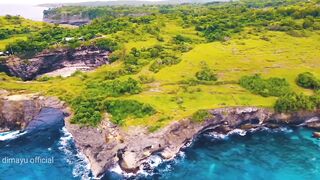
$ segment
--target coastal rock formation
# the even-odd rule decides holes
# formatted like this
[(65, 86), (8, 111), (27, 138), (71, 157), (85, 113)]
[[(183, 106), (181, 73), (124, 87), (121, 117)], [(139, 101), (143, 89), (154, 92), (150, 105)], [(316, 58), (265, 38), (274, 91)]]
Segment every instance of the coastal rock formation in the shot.
[(31, 121), (35, 119), (43, 108), (52, 108), (61, 109), (64, 107), (64, 103), (60, 101), (56, 98), (51, 97), (47, 98), (36, 94), (12, 95), (7, 92), (3, 91), (0, 95), (0, 132), (16, 130), (23, 130), (27, 128)]
[[(76, 145), (80, 151), (87, 157), (90, 162), (92, 172), (95, 176), (100, 177), (112, 167), (119, 166), (124, 172), (131, 173), (136, 173), (143, 170), (152, 168), (147, 163), (149, 158), (154, 155), (158, 155), (164, 159), (169, 160), (175, 157), (179, 151), (187, 146), (196, 138), (200, 135), (206, 133), (216, 133), (225, 135), (237, 130), (244, 131), (268, 127), (269, 128), (277, 128), (283, 126), (304, 126), (320, 130), (320, 110), (309, 112), (301, 112), (286, 114), (282, 114), (276, 113), (269, 109), (252, 107), (234, 107), (209, 110), (211, 116), (201, 122), (196, 122), (189, 118), (174, 122), (164, 128), (152, 133), (145, 127), (130, 127), (125, 129), (110, 123), (108, 114), (98, 127), (87, 127), (69, 123), (72, 113), (64, 103), (54, 98), (46, 98), (37, 94), (21, 95), (11, 95), (6, 91), (0, 91), (1, 100), (0, 113), (1, 122), (0, 126), (2, 131), (31, 128), (40, 124), (47, 128), (51, 124), (61, 126), (61, 119), (65, 118), (65, 125), (67, 129), (72, 135)], [(42, 122), (44, 116), (49, 116), (49, 122)], [(59, 110), (59, 112), (52, 111), (52, 109)], [(67, 112), (63, 114), (60, 113)]]
[[(59, 70), (64, 73), (55, 75), (67, 76), (71, 74), (77, 70), (87, 71), (109, 63), (108, 60), (109, 51), (102, 50), (94, 46), (87, 47), (82, 47), (75, 49), (57, 49), (53, 51), (48, 50), (41, 53), (35, 56), (34, 58), (26, 60), (13, 56), (5, 60), (0, 62), (0, 71), (6, 72), (8, 74), (14, 76), (19, 77), (24, 80), (31, 80), (35, 78), (40, 75)], [(66, 71), (62, 71), (61, 69), (70, 70), (73, 72)]]
[(194, 122), (190, 119), (186, 119), (172, 123), (172, 124), (151, 134), (146, 128), (140, 127), (131, 127), (125, 130), (114, 125), (107, 119), (103, 121), (101, 125), (97, 128), (85, 127), (81, 127), (73, 125), (66, 121), (66, 126), (68, 130), (73, 136), (77, 146), (89, 159), (93, 173), (97, 176), (102, 176), (104, 172), (118, 164), (124, 172), (135, 173), (142, 169), (148, 168), (146, 162), (151, 155), (158, 155), (167, 160), (174, 158), (178, 152), (199, 135), (206, 132), (214, 132), (222, 134), (227, 134), (236, 129), (246, 130), (266, 127), (273, 128), (284, 126), (290, 126), (303, 125), (309, 127), (312, 121), (313, 127), (320, 126), (320, 111), (310, 112), (303, 112), (288, 114), (278, 114), (269, 109), (250, 107), (237, 107), (233, 108), (225, 108), (210, 110), (212, 117), (200, 123)]
[(91, 22), (91, 19), (89, 18), (90, 17), (82, 14), (83, 13), (73, 15), (63, 14), (58, 14), (54, 12), (56, 11), (46, 10), (45, 10), (43, 14), (43, 21), (48, 23), (59, 24), (67, 24), (72, 25), (79, 26), (87, 24)]

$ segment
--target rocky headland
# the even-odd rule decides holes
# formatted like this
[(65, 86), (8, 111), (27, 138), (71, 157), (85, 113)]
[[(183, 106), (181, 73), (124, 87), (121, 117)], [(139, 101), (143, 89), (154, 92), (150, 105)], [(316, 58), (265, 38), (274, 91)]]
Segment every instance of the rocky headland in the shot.
[(64, 49), (46, 50), (38, 54), (34, 57), (30, 59), (22, 59), (16, 56), (11, 56), (5, 60), (0, 61), (0, 72), (4, 72), (9, 75), (18, 77), (24, 80), (31, 80), (37, 77), (42, 75), (55, 76), (70, 76), (74, 72), (78, 70), (83, 71), (87, 71), (92, 70), (98, 67), (109, 63), (109, 59), (108, 59), (110, 52), (105, 50), (100, 49), (94, 46), (85, 46), (74, 49)]
[(152, 155), (157, 155), (166, 160), (170, 160), (176, 156), (180, 150), (184, 148), (198, 136), (203, 133), (212, 132), (220, 134), (227, 135), (231, 132), (237, 130), (247, 131), (262, 128), (268, 128), (272, 129), (282, 127), (290, 127), (303, 126), (315, 129), (320, 129), (320, 110), (309, 112), (299, 112), (287, 114), (283, 114), (277, 113), (270, 109), (253, 107), (234, 107), (215, 109), (209, 110), (210, 117), (201, 122), (196, 122), (189, 118), (174, 122), (166, 127), (151, 133), (144, 127), (130, 127), (126, 129), (115, 125), (110, 122), (107, 115), (98, 127), (88, 127), (71, 124), (69, 121), (72, 116), (70, 109), (62, 102), (55, 98), (49, 97), (44, 97), (36, 94), (20, 95), (10, 95), (7, 91), (2, 91), (1, 96), (0, 105), (1, 130), (4, 131), (29, 128), (32, 121), (40, 112), (45, 113), (48, 108), (52, 108), (64, 112), (66, 129), (71, 133), (78, 148), (88, 159), (90, 163), (92, 172), (95, 176), (100, 177), (111, 168), (118, 166), (126, 173), (136, 173), (143, 169), (151, 169), (147, 162)]
[(81, 13), (73, 15), (63, 14), (57, 14), (53, 11), (47, 10), (48, 11), (44, 11), (43, 21), (48, 23), (59, 24), (67, 24), (71, 25), (78, 26), (84, 25), (89, 23), (92, 21), (89, 17), (89, 16), (84, 15)]

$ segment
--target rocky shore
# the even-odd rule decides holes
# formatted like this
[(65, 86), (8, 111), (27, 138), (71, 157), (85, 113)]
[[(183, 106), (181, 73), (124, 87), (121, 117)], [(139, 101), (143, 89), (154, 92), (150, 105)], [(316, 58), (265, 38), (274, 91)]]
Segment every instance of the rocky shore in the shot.
[(66, 49), (46, 50), (38, 54), (34, 57), (30, 59), (25, 60), (15, 56), (11, 56), (7, 59), (3, 61), (0, 61), (0, 72), (4, 72), (9, 75), (19, 77), (24, 80), (31, 80), (35, 78), (40, 75), (48, 74), (50, 76), (67, 76), (78, 70), (81, 71), (85, 71), (92, 70), (98, 67), (110, 63), (108, 58), (110, 52), (98, 48), (94, 46), (90, 46), (88, 47), (81, 47), (74, 49)]
[(7, 91), (2, 91), (0, 101), (0, 114), (1, 122), (0, 126), (2, 131), (21, 129), (25, 129), (29, 124), (31, 120), (37, 116), (42, 109), (51, 108), (58, 109), (65, 113), (65, 125), (68, 131), (71, 133), (78, 148), (89, 160), (93, 174), (98, 177), (102, 177), (106, 171), (118, 165), (125, 173), (136, 173), (140, 170), (151, 169), (147, 162), (152, 155), (158, 155), (167, 160), (174, 158), (182, 148), (189, 144), (199, 135), (208, 132), (213, 132), (221, 134), (227, 134), (235, 130), (240, 129), (245, 131), (260, 128), (277, 128), (285, 126), (304, 126), (309, 128), (320, 129), (320, 109), (313, 112), (301, 112), (286, 114), (279, 114), (269, 109), (253, 107), (232, 107), (209, 110), (211, 117), (201, 122), (195, 122), (191, 119), (185, 119), (174, 122), (168, 126), (152, 133), (145, 127), (131, 127), (127, 129), (122, 128), (115, 125), (110, 122), (107, 115), (98, 127), (82, 127), (69, 122), (72, 114), (66, 105), (55, 98), (48, 98), (36, 94), (22, 95), (10, 95)]
[(127, 131), (112, 124), (106, 119), (102, 122), (100, 126), (96, 128), (88, 127), (81, 127), (73, 125), (66, 121), (66, 126), (68, 130), (73, 136), (77, 146), (89, 159), (93, 173), (97, 176), (101, 176), (109, 169), (115, 166), (119, 165), (124, 172), (129, 173), (135, 173), (141, 170), (150, 168), (146, 160), (152, 155), (158, 155), (167, 160), (174, 158), (182, 148), (183, 148), (199, 135), (205, 132), (215, 132), (221, 134), (227, 134), (235, 129), (248, 130), (266, 127), (271, 128), (277, 128), (285, 126), (297, 126), (301, 125), (306, 127), (319, 129), (320, 123), (320, 110), (312, 112), (301, 112), (289, 114), (278, 114), (269, 109), (250, 107), (232, 107), (228, 108), (214, 109), (209, 111), (212, 117), (200, 123), (194, 122), (190, 119), (186, 119), (175, 122), (165, 128), (159, 130), (151, 134), (146, 128), (140, 127), (131, 127)]

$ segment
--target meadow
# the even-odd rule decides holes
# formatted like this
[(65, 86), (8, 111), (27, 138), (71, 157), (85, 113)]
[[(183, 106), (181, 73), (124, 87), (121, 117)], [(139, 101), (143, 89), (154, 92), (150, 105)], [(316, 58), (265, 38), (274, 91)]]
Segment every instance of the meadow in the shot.
[[(296, 83), (297, 75), (308, 71), (320, 80), (320, 32), (316, 27), (290, 30), (286, 31), (278, 30), (271, 30), (267, 28), (259, 28), (255, 25), (248, 25), (238, 32), (231, 32), (221, 40), (211, 40), (193, 26), (186, 26), (183, 18), (177, 17), (177, 14), (156, 14), (150, 23), (130, 23), (127, 29), (120, 28), (115, 31), (104, 34), (106, 38), (113, 40), (120, 45), (113, 51), (116, 61), (112, 64), (103, 66), (92, 72), (84, 73), (78, 72), (67, 78), (56, 77), (45, 81), (36, 81), (23, 82), (18, 79), (2, 74), (0, 76), (0, 88), (9, 90), (13, 93), (26, 93), (35, 92), (50, 96), (57, 96), (71, 105), (75, 111), (82, 115), (74, 122), (86, 125), (97, 125), (100, 121), (94, 120), (86, 121), (86, 118), (95, 115), (98, 119), (108, 112), (116, 117), (118, 121), (120, 117), (122, 127), (143, 125), (149, 127), (152, 132), (164, 126), (173, 121), (186, 118), (201, 110), (234, 106), (253, 106), (269, 108), (273, 108), (278, 98), (274, 96), (263, 96), (252, 92), (238, 84), (241, 77), (259, 74), (261, 78), (284, 78), (288, 83), (292, 92), (311, 96), (318, 93), (314, 90), (301, 87)], [(207, 81), (197, 79), (196, 75), (204, 65), (211, 71), (215, 73), (217, 80)], [(24, 35), (19, 35), (0, 41), (0, 50), (17, 38), (25, 39)], [(117, 108), (125, 115), (121, 116), (112, 108)], [(93, 102), (82, 105), (84, 107), (79, 107), (79, 102)], [(130, 103), (135, 108), (131, 108), (121, 101)], [(292, 32), (304, 34), (300, 36), (293, 35)], [(296, 22), (301, 24), (302, 20), (297, 18)], [(94, 38), (85, 43), (95, 42)], [(168, 61), (162, 60), (170, 56)], [(75, 33), (81, 34), (81, 29)], [(110, 74), (117, 74), (112, 78)], [(317, 15), (314, 21), (318, 22)], [(155, 71), (152, 67), (159, 68)], [(87, 31), (90, 27), (84, 27)], [(102, 106), (109, 108), (100, 108)]]

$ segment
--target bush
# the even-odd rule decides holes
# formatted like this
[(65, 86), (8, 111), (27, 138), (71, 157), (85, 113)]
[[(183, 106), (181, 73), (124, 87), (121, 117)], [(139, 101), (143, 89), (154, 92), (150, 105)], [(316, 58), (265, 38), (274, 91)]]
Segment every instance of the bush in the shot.
[(118, 43), (117, 43), (110, 39), (102, 38), (100, 38), (95, 41), (96, 46), (102, 49), (109, 51), (114, 51), (118, 49), (119, 47), (118, 48)]
[(100, 122), (102, 118), (101, 107), (101, 103), (100, 105), (101, 100), (97, 98), (88, 98), (84, 96), (79, 96), (72, 101), (71, 105), (74, 111), (74, 116), (71, 121), (71, 123), (75, 123), (79, 124), (95, 126), (100, 123)]
[(168, 56), (169, 57), (165, 57), (162, 59), (158, 60), (151, 64), (150, 68), (148, 69), (151, 71), (156, 73), (160, 71), (163, 68), (167, 66), (171, 66), (177, 64), (181, 61), (181, 59), (176, 57)]
[(275, 78), (263, 79), (258, 75), (254, 75), (252, 76), (245, 76), (241, 78), (239, 82), (241, 86), (253, 93), (256, 94), (266, 97), (271, 96), (275, 96), (277, 97), (282, 96), (292, 91), (291, 90), (289, 83), (285, 80), (287, 79), (279, 78)]
[(311, 96), (311, 101), (315, 104), (316, 108), (320, 108), (320, 91), (318, 91), (314, 94), (316, 95)]
[(319, 89), (320, 87), (320, 80), (316, 78), (313, 74), (309, 72), (307, 72), (299, 74), (296, 80), (296, 83), (300, 86), (304, 88), (315, 89)]
[(139, 102), (134, 100), (107, 100), (103, 103), (106, 111), (112, 115), (112, 119), (113, 123), (121, 125), (122, 123), (123, 125), (124, 120), (129, 117), (138, 118), (143, 118), (143, 117), (152, 115), (156, 113), (155, 109), (152, 106), (145, 104)]
[(139, 79), (142, 84), (146, 84), (151, 83), (155, 81), (154, 77), (145, 75), (141, 75), (140, 74)]
[(291, 93), (289, 93), (279, 98), (276, 102), (274, 107), (277, 112), (294, 112), (302, 110), (311, 110), (315, 109), (317, 105), (315, 102), (317, 100), (305, 95), (301, 94)]
[(115, 97), (120, 96), (126, 94), (137, 94), (141, 92), (142, 90), (141, 84), (136, 80), (130, 78), (126, 80), (108, 80), (100, 82), (101, 81), (92, 82), (86, 85), (89, 92), (90, 96), (94, 96), (111, 97)]
[(207, 111), (209, 110), (199, 110), (193, 114), (191, 120), (195, 122), (201, 122), (212, 117), (212, 115)]
[(198, 80), (205, 81), (217, 81), (217, 76), (212, 69), (211, 70), (205, 62), (202, 62), (202, 66), (200, 71), (195, 74), (197, 75), (195, 75)]
[(190, 38), (182, 35), (177, 35), (173, 38), (173, 42), (176, 44), (191, 43), (192, 41)]

